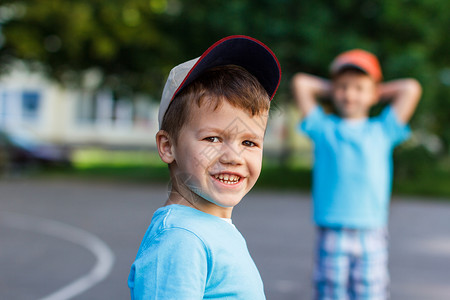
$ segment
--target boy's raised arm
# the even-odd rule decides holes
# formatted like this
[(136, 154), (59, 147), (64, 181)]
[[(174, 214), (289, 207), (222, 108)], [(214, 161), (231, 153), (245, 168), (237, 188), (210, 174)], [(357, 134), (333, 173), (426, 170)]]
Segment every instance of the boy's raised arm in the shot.
[(308, 115), (313, 109), (317, 104), (319, 97), (329, 96), (331, 93), (331, 84), (329, 80), (308, 74), (304, 73), (297, 73), (292, 80), (292, 88), (296, 103), (303, 116), (304, 117)]
[(420, 83), (414, 79), (409, 78), (407, 79), (399, 79), (387, 82), (380, 84), (379, 91), (380, 99), (385, 100), (390, 100), (399, 120), (404, 123), (408, 122), (412, 116), (420, 99), (422, 93), (422, 89)]

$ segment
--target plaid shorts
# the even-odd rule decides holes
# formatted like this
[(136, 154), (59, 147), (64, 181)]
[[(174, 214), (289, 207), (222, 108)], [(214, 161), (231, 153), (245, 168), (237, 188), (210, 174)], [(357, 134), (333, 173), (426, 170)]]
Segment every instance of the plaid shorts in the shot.
[(388, 260), (387, 237), (387, 231), (385, 228), (379, 229), (367, 229), (326, 228), (318, 227), (318, 233), (314, 279), (316, 294), (316, 299), (325, 300), (342, 300), (347, 299), (358, 300), (362, 299), (375, 300), (384, 300), (388, 298), (388, 291), (389, 277), (387, 265)]

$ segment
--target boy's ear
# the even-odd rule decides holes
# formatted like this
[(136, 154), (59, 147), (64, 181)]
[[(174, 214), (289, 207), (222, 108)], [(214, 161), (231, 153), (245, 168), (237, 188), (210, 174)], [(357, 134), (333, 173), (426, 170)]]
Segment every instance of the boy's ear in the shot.
[(172, 142), (167, 132), (163, 130), (159, 130), (157, 134), (156, 135), (156, 142), (158, 150), (159, 155), (162, 160), (163, 161), (168, 164), (172, 163), (175, 160), (173, 143)]

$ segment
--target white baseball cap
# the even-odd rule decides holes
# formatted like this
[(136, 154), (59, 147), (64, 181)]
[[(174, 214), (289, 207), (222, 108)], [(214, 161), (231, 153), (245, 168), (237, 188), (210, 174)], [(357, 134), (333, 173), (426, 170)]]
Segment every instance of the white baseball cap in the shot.
[(281, 78), (281, 70), (280, 65), (274, 53), (263, 43), (251, 37), (240, 35), (235, 35), (221, 39), (206, 50), (201, 56), (178, 65), (171, 70), (167, 80), (162, 94), (158, 117), (159, 127), (161, 126), (164, 116), (171, 102), (181, 90), (195, 80), (203, 72), (211, 68), (224, 65), (237, 65), (243, 67), (250, 73), (255, 76), (267, 92), (270, 100), (272, 100), (278, 88)]

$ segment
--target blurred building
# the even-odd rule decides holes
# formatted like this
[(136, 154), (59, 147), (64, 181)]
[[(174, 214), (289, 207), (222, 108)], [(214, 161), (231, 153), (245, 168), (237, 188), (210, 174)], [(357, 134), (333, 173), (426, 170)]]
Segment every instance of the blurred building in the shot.
[(38, 74), (20, 70), (16, 70), (0, 79), (0, 127), (10, 132), (16, 132), (32, 134), (44, 140), (60, 144), (77, 145), (95, 145), (109, 147), (154, 147), (154, 137), (157, 130), (157, 105), (145, 96), (140, 96), (133, 99), (115, 99), (111, 91), (105, 90), (97, 91), (65, 88), (58, 84), (49, 80)]

